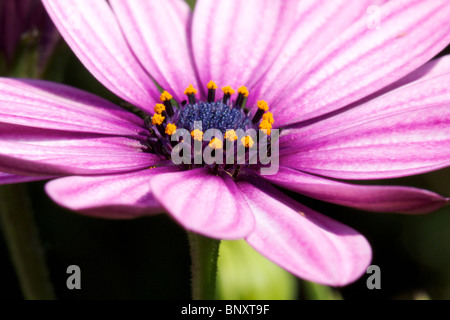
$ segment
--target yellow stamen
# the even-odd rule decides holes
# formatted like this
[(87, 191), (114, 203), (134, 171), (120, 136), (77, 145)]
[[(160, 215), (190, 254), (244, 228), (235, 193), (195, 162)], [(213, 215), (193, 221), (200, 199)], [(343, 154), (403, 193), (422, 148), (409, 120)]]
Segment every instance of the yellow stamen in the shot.
[(272, 126), (269, 121), (265, 120), (264, 120), (260, 123), (259, 127), (262, 131), (268, 135), (272, 134), (271, 133)]
[(166, 108), (163, 104), (156, 104), (154, 108), (155, 113), (160, 114), (167, 109)]
[(202, 141), (203, 139), (203, 132), (198, 129), (196, 129), (191, 132), (191, 136), (195, 139), (193, 140)]
[(198, 90), (194, 88), (192, 84), (190, 84), (186, 89), (184, 93), (186, 94), (184, 95), (193, 95), (197, 94)]
[(163, 122), (165, 118), (165, 117), (160, 114), (155, 114), (152, 118), (152, 124), (155, 125), (161, 125)]
[(160, 99), (162, 102), (169, 101), (174, 97), (166, 91), (163, 91), (163, 92), (160, 97)]
[(274, 124), (274, 120), (273, 115), (271, 112), (266, 112), (263, 116), (263, 121), (267, 121), (271, 124)]
[(249, 136), (248, 136), (241, 138), (241, 142), (245, 147), (252, 148), (254, 143), (253, 139)]
[(210, 81), (207, 85), (207, 87), (209, 90), (214, 89), (214, 90), (218, 88), (218, 87), (215, 83), (214, 81)]
[(248, 97), (249, 93), (248, 89), (244, 86), (243, 86), (238, 89), (238, 93), (243, 95), (244, 97)]
[(210, 141), (209, 145), (211, 148), (216, 150), (218, 149), (222, 149), (223, 147), (223, 143), (220, 139), (216, 138), (214, 138)]
[(168, 124), (167, 124), (165, 132), (167, 134), (170, 136), (176, 132), (177, 128), (177, 126), (171, 123), (170, 123)]
[(231, 86), (225, 86), (227, 87), (223, 87), (222, 90), (225, 95), (232, 95), (236, 92), (235, 91)]
[(238, 138), (237, 134), (236, 134), (235, 130), (229, 130), (227, 131), (226, 132), (224, 137), (228, 140), (228, 141), (233, 142), (237, 140)]
[(266, 112), (269, 110), (269, 107), (267, 102), (263, 100), (261, 100), (257, 102), (257, 107), (262, 110)]

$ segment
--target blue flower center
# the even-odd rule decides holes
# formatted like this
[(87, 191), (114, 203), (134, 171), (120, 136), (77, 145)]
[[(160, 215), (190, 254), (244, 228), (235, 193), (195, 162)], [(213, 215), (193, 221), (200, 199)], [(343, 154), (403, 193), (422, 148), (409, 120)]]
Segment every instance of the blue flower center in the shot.
[(165, 91), (160, 96), (161, 103), (156, 104), (154, 108), (154, 115), (146, 120), (150, 134), (144, 151), (156, 154), (187, 170), (198, 167), (209, 167), (213, 173), (226, 172), (236, 179), (240, 172), (242, 165), (261, 166), (258, 162), (252, 162), (254, 157), (249, 150), (257, 150), (259, 144), (269, 146), (274, 119), (267, 102), (261, 100), (257, 102), (257, 108), (253, 115), (246, 106), (247, 99), (249, 92), (245, 86), (239, 87), (237, 98), (233, 99), (235, 92), (230, 86), (222, 88), (223, 96), (220, 100), (216, 100), (216, 93), (217, 85), (212, 81), (207, 84), (208, 94), (204, 100), (196, 97), (198, 90), (191, 85), (184, 91), (189, 101), (178, 102), (176, 108), (171, 94)]
[(194, 126), (194, 122), (201, 122), (203, 131), (211, 129), (215, 129), (219, 130), (223, 133), (230, 129), (236, 130), (241, 129), (245, 131), (248, 128), (252, 126), (252, 122), (244, 113), (241, 108), (233, 108), (221, 101), (215, 102), (202, 102), (200, 101), (194, 104), (188, 104), (181, 110), (176, 125), (179, 128), (183, 128), (189, 131), (193, 131), (195, 129), (199, 129)]

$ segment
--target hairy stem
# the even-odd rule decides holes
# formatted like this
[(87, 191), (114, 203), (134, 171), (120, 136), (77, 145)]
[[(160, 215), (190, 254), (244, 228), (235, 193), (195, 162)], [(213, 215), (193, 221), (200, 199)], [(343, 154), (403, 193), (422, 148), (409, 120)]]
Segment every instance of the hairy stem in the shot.
[(51, 300), (55, 299), (53, 288), (50, 281), (43, 250), (40, 244), (37, 227), (36, 227), (27, 193), (26, 186), (22, 184), (10, 185), (0, 186), (0, 215), (3, 232), (20, 285), (24, 298), (31, 300)]
[(189, 238), (191, 258), (192, 264), (191, 268), (192, 278), (191, 285), (192, 283), (192, 299), (197, 300), (211, 300), (215, 299), (216, 282), (217, 274), (217, 263), (220, 241), (221, 240), (212, 239), (190, 232), (188, 234)]

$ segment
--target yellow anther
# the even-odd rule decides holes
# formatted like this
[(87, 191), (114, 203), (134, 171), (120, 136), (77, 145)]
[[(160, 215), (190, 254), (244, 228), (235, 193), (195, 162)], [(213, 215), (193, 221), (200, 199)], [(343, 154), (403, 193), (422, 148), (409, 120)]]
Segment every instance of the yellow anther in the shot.
[(192, 84), (190, 84), (186, 89), (184, 93), (186, 94), (184, 95), (193, 95), (197, 94), (198, 90), (194, 88)]
[(253, 139), (249, 136), (248, 136), (241, 138), (241, 143), (246, 147), (251, 148), (253, 147), (254, 143)]
[(233, 142), (237, 140), (238, 138), (237, 134), (236, 134), (235, 130), (229, 130), (227, 131), (226, 132), (224, 137), (228, 140), (228, 141)]
[(264, 120), (260, 123), (259, 128), (268, 135), (272, 134), (271, 133), (272, 126), (269, 121), (265, 120)]
[(225, 95), (232, 95), (236, 92), (235, 91), (231, 86), (225, 86), (227, 87), (223, 87), (222, 90)]
[(155, 114), (152, 118), (152, 124), (155, 125), (161, 125), (163, 122), (165, 118), (165, 117), (160, 114)]
[(274, 120), (273, 115), (271, 112), (266, 112), (263, 116), (263, 121), (267, 121), (271, 124), (274, 124)]
[(165, 131), (166, 134), (170, 136), (176, 132), (177, 128), (177, 126), (171, 123), (170, 123), (168, 124), (167, 125)]
[(162, 95), (161, 93), (160, 99), (162, 102), (169, 101), (174, 97), (169, 93), (167, 91), (163, 91)]
[(218, 149), (222, 149), (223, 147), (223, 142), (219, 139), (217, 138), (213, 138), (210, 142), (209, 144), (210, 148), (217, 150)]
[(248, 89), (244, 86), (243, 86), (238, 89), (238, 93), (243, 95), (244, 97), (248, 97), (249, 93)]
[(207, 87), (209, 90), (214, 89), (214, 90), (218, 88), (218, 87), (214, 81), (210, 81), (207, 85)]
[(198, 129), (196, 129), (191, 132), (191, 136), (195, 139), (193, 140), (202, 141), (203, 139), (203, 132)]
[(269, 110), (269, 107), (267, 102), (263, 100), (261, 100), (257, 102), (257, 107), (262, 110), (266, 112)]
[(154, 108), (155, 113), (160, 114), (167, 109), (166, 108), (163, 104), (156, 104)]

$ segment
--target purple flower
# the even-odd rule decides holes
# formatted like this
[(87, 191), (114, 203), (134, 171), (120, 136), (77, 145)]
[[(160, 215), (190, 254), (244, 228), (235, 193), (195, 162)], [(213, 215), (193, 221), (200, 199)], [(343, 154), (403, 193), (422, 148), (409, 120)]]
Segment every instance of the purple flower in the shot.
[[(46, 185), (47, 193), (60, 205), (84, 214), (109, 218), (128, 218), (155, 214), (165, 210), (186, 229), (217, 239), (245, 239), (256, 250), (297, 276), (323, 284), (344, 285), (353, 281), (365, 271), (371, 260), (371, 249), (365, 238), (354, 230), (292, 200), (273, 186), (280, 186), (323, 201), (376, 212), (426, 213), (446, 205), (449, 199), (429, 191), (409, 187), (355, 185), (334, 180), (382, 179), (424, 173), (450, 165), (450, 56), (428, 62), (450, 42), (450, 2), (433, 0), (377, 1), (371, 0), (351, 1), (199, 0), (193, 14), (183, 1), (119, 0), (102, 1), (80, 0), (43, 0), (46, 8), (65, 40), (90, 72), (104, 85), (122, 99), (144, 111), (149, 116), (143, 119), (91, 94), (59, 84), (34, 80), (0, 79), (0, 167), (2, 184), (59, 177)], [(226, 133), (227, 129), (280, 128), (280, 169), (276, 175), (260, 175), (261, 165), (176, 165), (169, 159), (173, 145), (169, 136), (181, 127), (194, 133), (193, 120)], [(367, 7), (378, 4), (380, 28), (369, 28)], [(223, 149), (228, 138), (221, 143), (204, 142), (202, 148)], [(215, 97), (216, 86), (211, 80), (224, 87), (224, 97)], [(162, 96), (154, 81), (167, 91)], [(237, 95), (232, 95), (231, 88), (240, 88)]]

